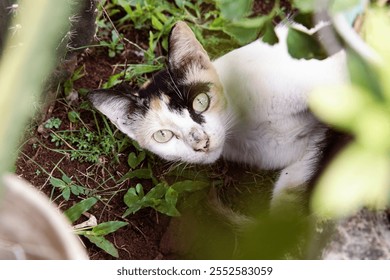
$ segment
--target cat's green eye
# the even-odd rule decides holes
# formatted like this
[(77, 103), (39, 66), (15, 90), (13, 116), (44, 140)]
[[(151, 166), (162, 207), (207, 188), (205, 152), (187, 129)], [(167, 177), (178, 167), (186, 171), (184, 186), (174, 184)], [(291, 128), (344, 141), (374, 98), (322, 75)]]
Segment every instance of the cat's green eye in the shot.
[(153, 135), (154, 140), (159, 143), (165, 143), (169, 141), (173, 136), (173, 132), (169, 130), (160, 130), (156, 132)]
[(198, 95), (197, 95), (194, 100), (192, 105), (195, 112), (200, 113), (201, 113), (207, 110), (209, 106), (210, 99), (208, 95), (206, 93), (202, 93)]

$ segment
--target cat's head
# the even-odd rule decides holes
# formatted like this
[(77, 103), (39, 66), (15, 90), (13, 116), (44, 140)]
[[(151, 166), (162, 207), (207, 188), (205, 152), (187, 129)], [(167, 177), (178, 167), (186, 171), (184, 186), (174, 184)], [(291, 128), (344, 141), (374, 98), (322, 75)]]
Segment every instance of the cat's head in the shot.
[(116, 90), (95, 90), (89, 96), (93, 106), (109, 118), (121, 131), (136, 141), (144, 148), (169, 161), (181, 161), (193, 163), (211, 163), (218, 159), (221, 155), (225, 139), (225, 132), (226, 119), (225, 112), (226, 102), (223, 94), (223, 90), (215, 69), (211, 62), (209, 57), (189, 27), (183, 22), (178, 22), (172, 29), (169, 40), (169, 49), (167, 69), (160, 71), (142, 86), (139, 91), (129, 94)]

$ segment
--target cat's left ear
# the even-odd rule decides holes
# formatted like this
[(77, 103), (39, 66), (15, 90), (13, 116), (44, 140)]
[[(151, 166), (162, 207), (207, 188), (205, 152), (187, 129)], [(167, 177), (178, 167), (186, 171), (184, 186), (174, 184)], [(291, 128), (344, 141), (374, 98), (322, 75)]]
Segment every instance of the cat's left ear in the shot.
[(144, 103), (148, 102), (140, 98), (133, 94), (124, 94), (118, 91), (110, 89), (99, 89), (93, 91), (88, 94), (88, 98), (94, 107), (103, 114), (120, 130), (131, 138), (135, 139), (134, 123), (139, 112), (139, 108), (148, 105)]
[(177, 71), (182, 71), (194, 66), (204, 69), (208, 69), (211, 65), (211, 61), (207, 53), (197, 39), (192, 31), (186, 23), (182, 21), (178, 21), (174, 26), (171, 31), (169, 39), (169, 47), (168, 62), (170, 70)]

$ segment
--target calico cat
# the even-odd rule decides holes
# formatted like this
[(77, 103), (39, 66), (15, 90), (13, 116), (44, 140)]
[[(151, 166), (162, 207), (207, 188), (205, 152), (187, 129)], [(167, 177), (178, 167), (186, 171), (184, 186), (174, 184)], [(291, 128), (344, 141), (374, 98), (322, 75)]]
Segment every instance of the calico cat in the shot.
[(258, 40), (212, 61), (191, 30), (185, 22), (178, 22), (172, 29), (169, 41), (168, 68), (158, 72), (136, 92), (127, 93), (112, 89), (93, 91), (89, 96), (93, 106), (106, 116), (124, 133), (136, 141), (144, 148), (169, 161), (205, 164), (214, 162), (222, 156), (226, 159), (262, 169), (280, 169), (281, 173), (274, 187), (273, 200), (283, 191), (303, 186), (310, 180), (316, 171), (325, 141), (328, 129), (315, 118), (308, 108), (308, 96), (315, 87), (345, 83), (348, 79), (345, 53), (341, 51), (324, 60), (295, 60), (288, 54), (286, 41), (287, 27), (278, 26), (276, 30), (280, 43), (272, 46)]

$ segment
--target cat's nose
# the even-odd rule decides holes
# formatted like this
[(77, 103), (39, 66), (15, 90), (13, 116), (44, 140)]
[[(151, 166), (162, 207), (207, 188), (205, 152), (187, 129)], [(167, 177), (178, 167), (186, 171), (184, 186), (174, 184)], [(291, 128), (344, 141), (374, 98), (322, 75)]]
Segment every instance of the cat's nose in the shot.
[(202, 130), (195, 128), (194, 128), (190, 131), (189, 136), (189, 142), (193, 149), (198, 152), (207, 152), (209, 148), (210, 141), (208, 135)]

